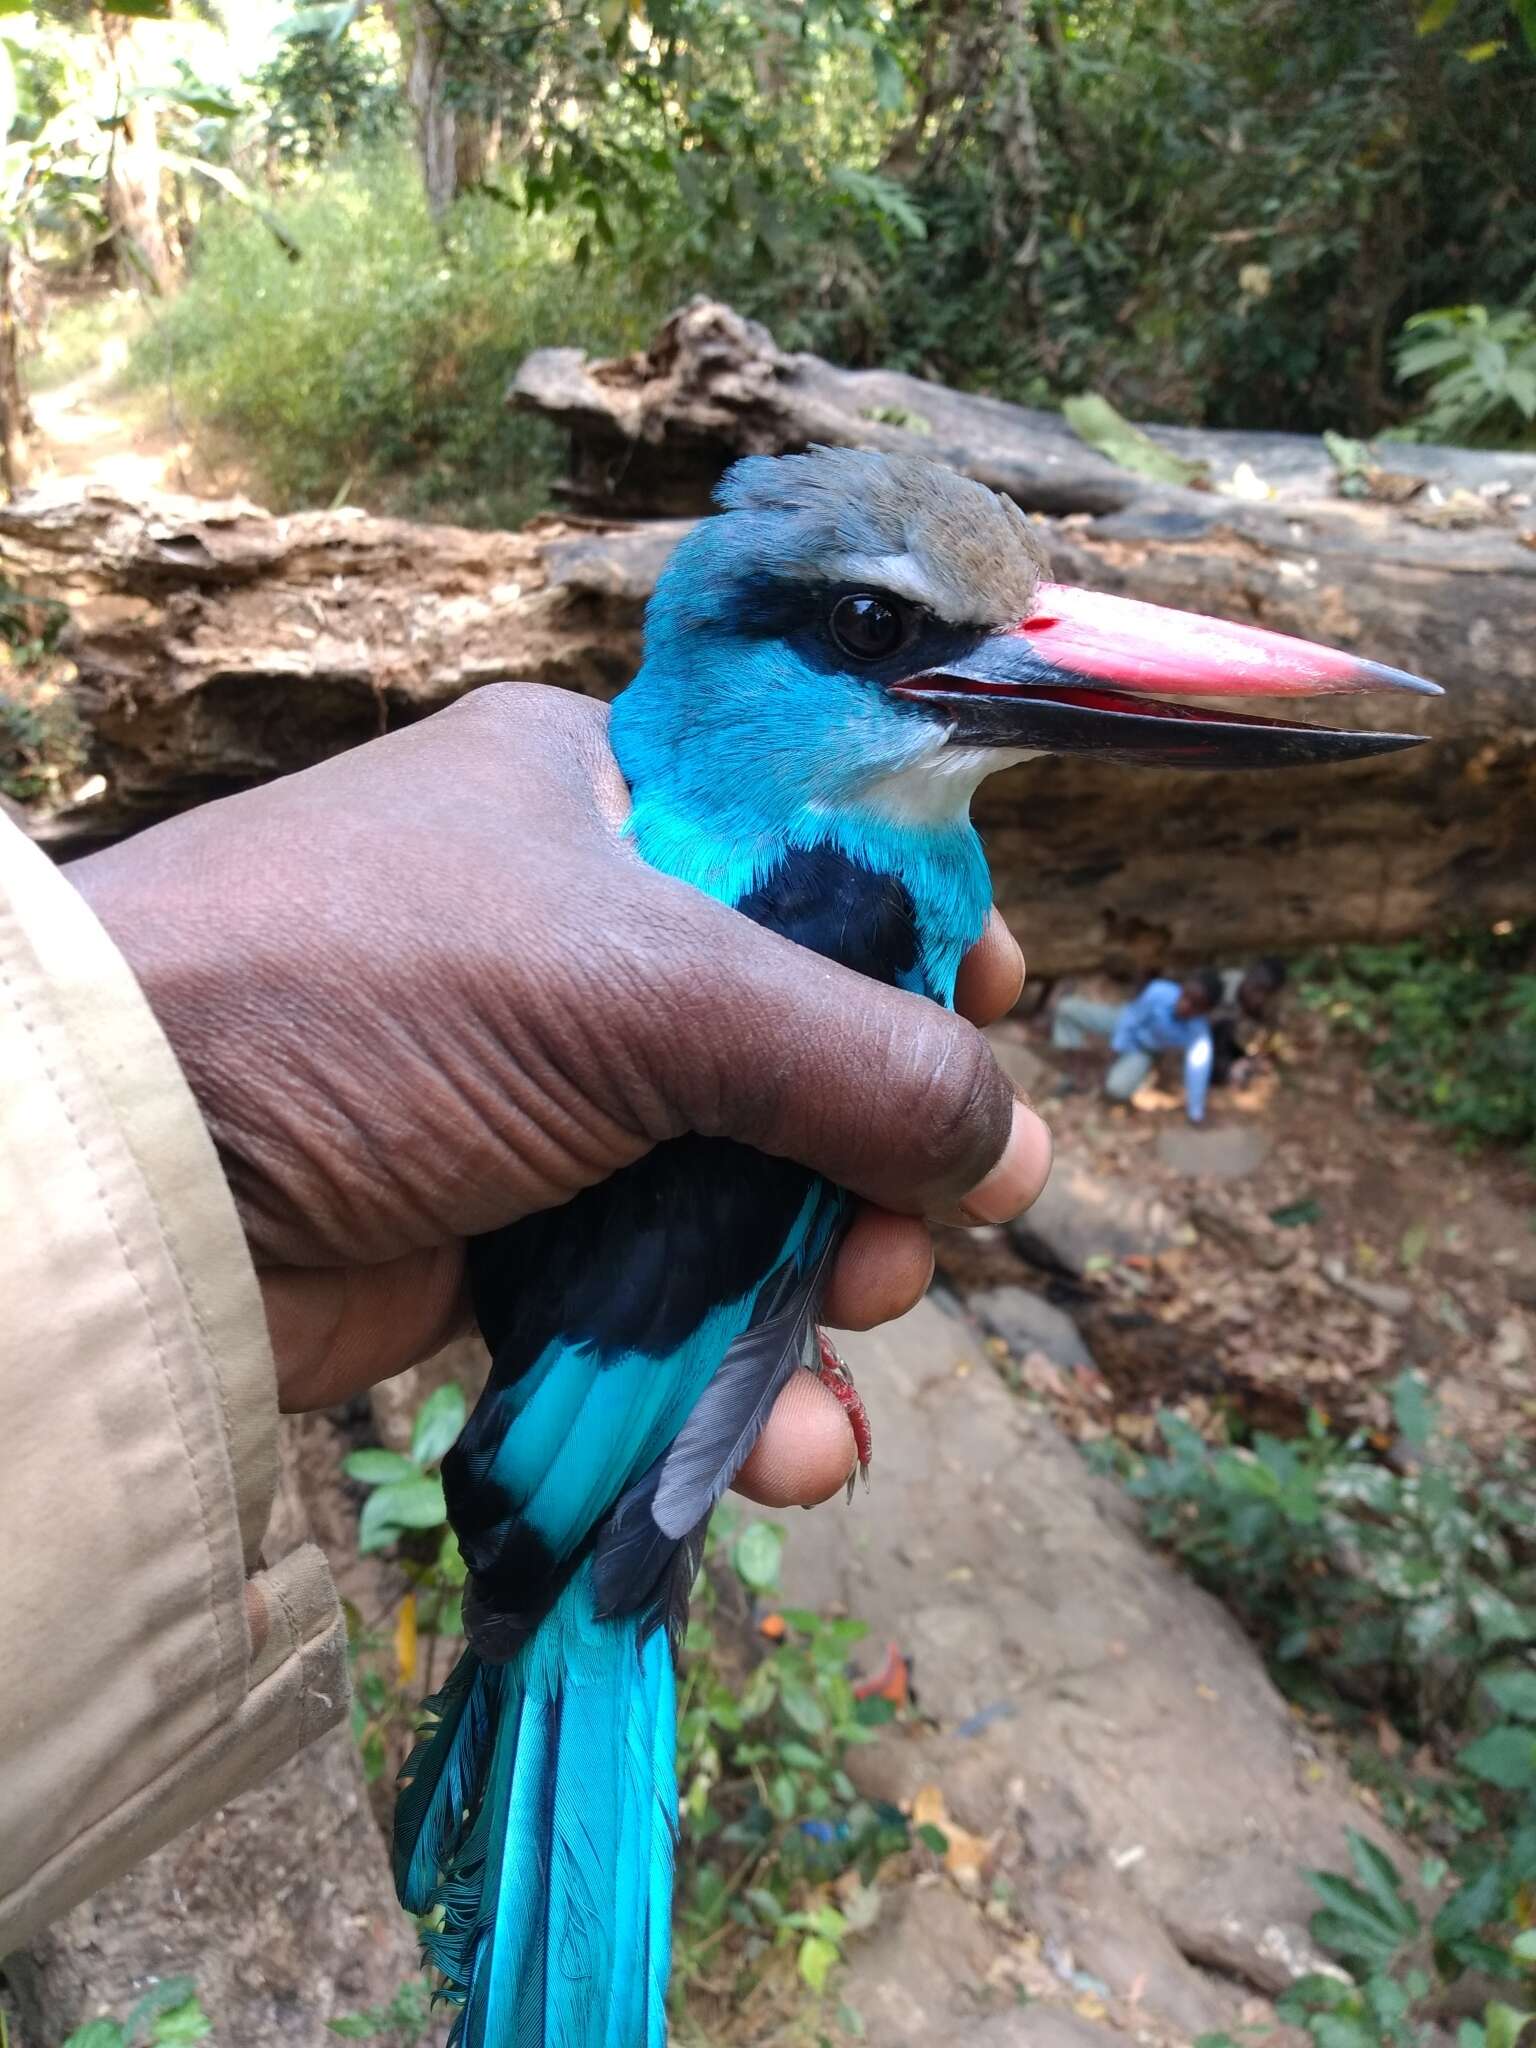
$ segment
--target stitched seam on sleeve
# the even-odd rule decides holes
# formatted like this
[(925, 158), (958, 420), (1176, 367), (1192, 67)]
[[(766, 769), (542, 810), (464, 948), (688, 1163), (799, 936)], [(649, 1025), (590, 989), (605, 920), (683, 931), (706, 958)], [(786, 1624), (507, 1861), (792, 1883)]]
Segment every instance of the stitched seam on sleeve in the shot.
[(214, 1690), (215, 1705), (221, 1712), (230, 1661), (226, 1619), (215, 1596), (214, 1545), (205, 1478), (188, 1435), (175, 1378), (148, 1289), (127, 1242), (91, 1146), (60, 1083), (58, 1073), (16, 987), (9, 962), (0, 951), (0, 984), (34, 1049), (57, 1102), (67, 1120), (77, 1148), (95, 1184), (98, 1200), (138, 1297), (175, 1418), (198, 1503), (206, 1566), (206, 1600), (213, 1621), (217, 1655)]
[[(280, 1606), (288, 1628), (290, 1639), (300, 1652), (304, 1646), (304, 1638), (295, 1609), (287, 1592), (282, 1585), (269, 1583), (269, 1590)], [(300, 1656), (299, 1693), (297, 1702), (298, 1724), (301, 1734), (307, 1727), (307, 1709), (311, 1696), (311, 1689), (308, 1659)]]

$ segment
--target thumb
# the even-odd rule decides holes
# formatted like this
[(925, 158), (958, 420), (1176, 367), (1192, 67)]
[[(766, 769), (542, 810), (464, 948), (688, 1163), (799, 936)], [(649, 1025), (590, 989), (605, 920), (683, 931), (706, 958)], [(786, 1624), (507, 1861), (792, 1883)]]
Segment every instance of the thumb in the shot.
[(700, 899), (692, 945), (678, 951), (689, 986), (676, 992), (680, 1015), (697, 1008), (700, 990), (708, 990), (710, 1030), (669, 1032), (656, 1054), (667, 1067), (656, 1083), (688, 1128), (729, 1137), (804, 1164), (887, 1209), (938, 1215), (957, 1212), (968, 1222), (1003, 1222), (1027, 1208), (1044, 1187), (1051, 1161), (1051, 1137), (1043, 1121), (1016, 1096), (977, 1028), (926, 998), (889, 988), (814, 955), (707, 899)]

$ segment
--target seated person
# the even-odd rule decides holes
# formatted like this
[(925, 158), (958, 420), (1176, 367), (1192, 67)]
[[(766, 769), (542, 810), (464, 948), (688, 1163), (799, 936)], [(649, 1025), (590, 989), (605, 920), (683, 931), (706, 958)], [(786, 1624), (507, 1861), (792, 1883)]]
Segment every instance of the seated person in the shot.
[(1222, 994), (1221, 977), (1207, 968), (1188, 977), (1183, 983), (1161, 978), (1153, 980), (1131, 1002), (1121, 1005), (1068, 995), (1059, 1000), (1052, 1023), (1051, 1044), (1061, 1050), (1079, 1050), (1095, 1038), (1107, 1040), (1116, 1056), (1105, 1077), (1105, 1092), (1114, 1100), (1127, 1102), (1148, 1076), (1159, 1052), (1183, 1052), (1187, 1114), (1193, 1123), (1202, 1122), (1212, 1063), (1212, 1037), (1208, 1020)]
[(1273, 1023), (1273, 1006), (1288, 977), (1285, 961), (1272, 956), (1260, 959), (1245, 969), (1228, 969), (1221, 972), (1222, 995), (1210, 1018), (1213, 1054), (1211, 1083), (1218, 1086), (1247, 1079), (1246, 1063), (1256, 1053), (1265, 1028)]

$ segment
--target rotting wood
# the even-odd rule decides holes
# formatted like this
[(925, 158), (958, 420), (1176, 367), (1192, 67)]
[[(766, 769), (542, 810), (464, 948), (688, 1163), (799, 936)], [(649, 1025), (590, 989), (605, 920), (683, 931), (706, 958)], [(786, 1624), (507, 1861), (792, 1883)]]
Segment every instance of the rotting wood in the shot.
[[(1250, 776), (1124, 770), (1081, 758), (1037, 762), (985, 785), (977, 808), (1001, 900), (1041, 974), (1283, 950), (1332, 939), (1399, 936), (1450, 923), (1536, 912), (1530, 821), (1536, 814), (1536, 555), (1504, 529), (1430, 535), (1380, 508), (1343, 515), (1326, 551), (1312, 529), (1187, 528), (1134, 505), (1107, 519), (1042, 522), (1060, 577), (1327, 639), (1444, 681), (1445, 700), (1364, 699), (1350, 705), (1361, 722), (1413, 721), (1436, 745), (1348, 768)], [(62, 597), (73, 613), (67, 648), (107, 797), (39, 831), (62, 853), (207, 798), (301, 766), (430, 712), (483, 682), (518, 677), (610, 697), (637, 665), (644, 602), (682, 523), (622, 527), (565, 519), (502, 535), (411, 525), (346, 510), (275, 518), (251, 506), (165, 498), (143, 503), (80, 491), (28, 494), (0, 512), (0, 576), (13, 587)]]

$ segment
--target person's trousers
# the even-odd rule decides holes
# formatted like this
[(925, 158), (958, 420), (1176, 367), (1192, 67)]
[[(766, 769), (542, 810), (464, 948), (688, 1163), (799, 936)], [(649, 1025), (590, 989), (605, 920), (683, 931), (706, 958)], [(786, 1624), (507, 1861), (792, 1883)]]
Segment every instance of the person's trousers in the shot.
[[(1052, 1020), (1051, 1044), (1060, 1050), (1081, 1050), (1094, 1040), (1110, 1041), (1119, 1018), (1121, 1005), (1068, 995), (1060, 1000)], [(1105, 1079), (1105, 1092), (1114, 1100), (1129, 1100), (1153, 1070), (1153, 1057), (1145, 1052), (1133, 1050), (1117, 1055)]]

